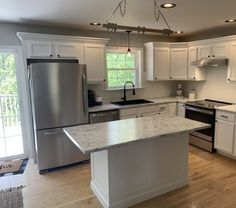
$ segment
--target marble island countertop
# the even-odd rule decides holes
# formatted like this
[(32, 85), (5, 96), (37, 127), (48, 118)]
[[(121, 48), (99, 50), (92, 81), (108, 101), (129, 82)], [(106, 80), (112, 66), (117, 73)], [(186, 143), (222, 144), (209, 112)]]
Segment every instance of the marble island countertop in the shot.
[(227, 112), (236, 113), (236, 104), (232, 104), (234, 105), (229, 105), (218, 107), (216, 107), (216, 110), (218, 110)]
[(169, 97), (165, 97), (163, 98), (159, 98), (145, 99), (153, 102), (153, 103), (138, 104), (134, 105), (119, 106), (109, 103), (98, 106), (91, 107), (89, 108), (89, 112), (97, 112), (101, 111), (116, 110), (127, 108), (131, 108), (135, 107), (151, 105), (161, 104), (172, 103), (177, 102), (184, 103), (190, 100), (187, 98)]
[(206, 128), (211, 125), (179, 117), (173, 116), (164, 116), (151, 116), (139, 118), (127, 119), (109, 122), (103, 123), (94, 124), (86, 125), (81, 125), (73, 127), (65, 128), (64, 130), (67, 135), (78, 148), (85, 154), (117, 147), (131, 143), (144, 141), (158, 137), (163, 137), (169, 135), (180, 133), (189, 132)]

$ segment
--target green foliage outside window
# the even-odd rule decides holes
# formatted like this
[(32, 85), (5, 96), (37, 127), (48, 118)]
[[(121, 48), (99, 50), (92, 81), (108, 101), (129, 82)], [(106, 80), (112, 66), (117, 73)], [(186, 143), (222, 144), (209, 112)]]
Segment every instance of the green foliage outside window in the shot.
[(15, 61), (14, 54), (4, 53), (0, 53), (0, 95), (3, 95), (16, 94), (17, 86), (15, 74), (15, 70), (16, 66), (15, 65)]
[(127, 81), (132, 81), (135, 85), (136, 83), (136, 65), (135, 56), (136, 55), (132, 54), (129, 56), (128, 57), (126, 53), (109, 53), (109, 51), (106, 55), (107, 64), (108, 82), (108, 88), (118, 88), (123, 87), (124, 83)]

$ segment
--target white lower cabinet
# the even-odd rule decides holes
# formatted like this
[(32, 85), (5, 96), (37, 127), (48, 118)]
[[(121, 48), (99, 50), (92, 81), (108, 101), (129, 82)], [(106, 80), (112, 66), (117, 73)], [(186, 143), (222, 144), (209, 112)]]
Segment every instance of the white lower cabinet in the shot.
[(176, 113), (177, 110), (176, 103), (170, 103), (168, 106), (168, 114), (173, 116), (177, 116), (176, 115), (177, 111)]
[(234, 133), (234, 123), (227, 122), (225, 121), (217, 120), (216, 124), (215, 133), (215, 140), (216, 138), (215, 145), (216, 149), (218, 149), (227, 153), (231, 154), (233, 153), (233, 149)]
[(120, 109), (120, 119), (136, 118), (138, 117), (138, 108), (134, 107), (136, 108), (122, 109)]
[(236, 150), (234, 147), (236, 141), (235, 128), (235, 115), (232, 113), (217, 111), (216, 114), (215, 133), (215, 147), (216, 149), (231, 155), (235, 154), (234, 155), (236, 156), (235, 152)]
[(185, 117), (185, 104), (183, 103), (178, 103), (177, 106), (177, 116), (184, 117)]
[[(120, 119), (124, 119), (133, 118), (143, 117), (157, 115), (168, 115), (169, 113), (169, 108), (168, 104), (156, 104), (158, 105), (154, 105), (146, 106), (136, 107), (125, 109), (120, 109)], [(175, 104), (176, 106), (176, 103)]]

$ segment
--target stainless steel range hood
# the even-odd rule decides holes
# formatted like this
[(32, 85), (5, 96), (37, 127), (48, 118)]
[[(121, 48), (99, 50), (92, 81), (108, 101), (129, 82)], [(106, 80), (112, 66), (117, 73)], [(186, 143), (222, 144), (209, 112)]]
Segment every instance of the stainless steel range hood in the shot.
[(227, 66), (228, 64), (228, 59), (226, 58), (205, 58), (197, 60), (196, 60), (191, 63), (191, 65), (199, 67), (212, 67)]

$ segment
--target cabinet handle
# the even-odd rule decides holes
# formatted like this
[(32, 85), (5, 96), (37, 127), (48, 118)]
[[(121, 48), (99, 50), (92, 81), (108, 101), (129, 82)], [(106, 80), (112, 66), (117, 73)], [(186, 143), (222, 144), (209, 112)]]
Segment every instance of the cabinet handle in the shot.
[(222, 118), (228, 118), (228, 116), (221, 115)]
[(60, 57), (59, 53), (57, 56), (58, 57)]

